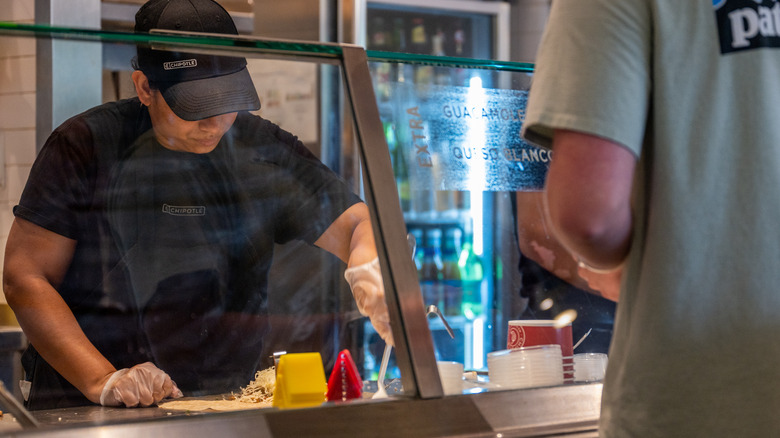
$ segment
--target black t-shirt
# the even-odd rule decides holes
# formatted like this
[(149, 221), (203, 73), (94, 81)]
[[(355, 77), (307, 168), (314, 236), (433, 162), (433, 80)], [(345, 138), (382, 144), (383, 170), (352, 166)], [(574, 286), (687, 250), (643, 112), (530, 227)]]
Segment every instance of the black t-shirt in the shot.
[[(267, 276), (274, 244), (299, 239), (312, 244), (343, 211), (360, 200), (291, 134), (259, 117), (242, 112), (215, 150), (205, 155), (171, 151), (156, 142), (147, 111), (136, 98), (99, 106), (69, 120), (52, 133), (34, 165), (15, 215), (77, 241), (73, 262), (58, 290), (74, 313), (86, 335), (116, 367), (128, 367), (149, 359), (167, 372), (188, 395), (229, 391), (248, 383), (255, 372), (266, 326)], [(34, 382), (28, 407), (38, 409), (88, 403), (86, 399), (55, 374), (31, 348), (25, 358), (25, 369)]]

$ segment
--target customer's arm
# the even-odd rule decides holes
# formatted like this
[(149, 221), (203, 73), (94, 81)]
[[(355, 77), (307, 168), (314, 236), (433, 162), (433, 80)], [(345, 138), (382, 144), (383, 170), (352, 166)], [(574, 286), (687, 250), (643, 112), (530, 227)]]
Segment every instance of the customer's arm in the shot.
[(544, 209), (544, 192), (538, 191), (516, 192), (517, 208), (517, 228), (519, 249), (523, 256), (532, 260), (557, 277), (581, 289), (587, 289), (587, 283), (577, 275), (577, 263), (571, 255), (561, 244), (553, 233), (552, 227), (548, 224)]
[(598, 273), (586, 270), (578, 266), (574, 256), (562, 245), (555, 236), (544, 212), (544, 193), (539, 191), (516, 192), (517, 206), (518, 245), (523, 256), (532, 260), (557, 277), (578, 288), (614, 301), (618, 301), (621, 272)]
[(637, 157), (625, 147), (600, 137), (572, 131), (559, 130), (554, 133), (553, 146), (555, 153), (547, 178), (545, 193), (550, 223), (557, 238), (576, 258), (591, 267), (601, 270), (620, 268), (630, 248), (632, 228), (631, 195)]

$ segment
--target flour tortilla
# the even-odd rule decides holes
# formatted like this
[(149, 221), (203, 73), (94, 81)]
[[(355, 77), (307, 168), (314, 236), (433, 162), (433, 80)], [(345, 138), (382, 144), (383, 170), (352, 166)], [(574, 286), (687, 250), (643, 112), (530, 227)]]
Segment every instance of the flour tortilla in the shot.
[(198, 398), (186, 398), (166, 401), (157, 405), (162, 409), (184, 411), (228, 411), (265, 408), (272, 406), (275, 383), (275, 366), (256, 372), (254, 380), (241, 390), (241, 395), (215, 396)]
[(267, 408), (272, 406), (272, 401), (254, 403), (250, 402), (243, 402), (236, 399), (230, 400), (219, 398), (189, 398), (185, 399), (180, 399), (161, 402), (158, 406), (162, 409), (180, 411), (191, 411), (195, 412), (210, 411), (229, 411), (255, 409)]

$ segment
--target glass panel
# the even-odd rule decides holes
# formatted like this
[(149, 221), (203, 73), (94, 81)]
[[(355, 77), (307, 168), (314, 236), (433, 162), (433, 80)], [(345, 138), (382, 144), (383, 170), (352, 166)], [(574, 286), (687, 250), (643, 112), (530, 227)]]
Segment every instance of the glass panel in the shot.
[[(378, 106), (391, 157), (400, 202), (407, 231), (417, 242), (415, 261), (424, 303), (438, 307), (444, 318), (432, 314), (429, 321), (437, 360), (462, 363), (467, 371), (474, 371), (465, 382), (465, 390), (478, 391), (487, 389), (574, 383), (573, 353), (607, 353), (615, 304), (590, 293), (582, 279), (563, 281), (533, 261), (547, 250), (543, 241), (526, 240), (526, 229), (542, 229), (540, 193), (553, 153), (528, 144), (520, 136), (531, 78), (531, 66), (516, 64), (494, 67), (470, 60), (369, 51), (369, 60)], [(489, 362), (502, 360), (503, 355), (490, 353), (534, 343), (529, 329), (508, 340), (510, 320), (552, 320), (563, 328), (568, 340), (562, 341), (560, 357), (562, 372), (546, 381), (521, 382), (519, 378), (489, 381)], [(518, 222), (524, 234), (518, 247)], [(557, 343), (556, 339), (546, 339), (543, 344)], [(573, 345), (582, 339), (575, 352)]]
[[(99, 419), (76, 408), (94, 404), (51, 369), (43, 356), (62, 371), (84, 351), (71, 351), (74, 356), (57, 360), (51, 351), (57, 340), (48, 335), (35, 337), (33, 328), (57, 319), (38, 306), (29, 315), (9, 299), (37, 348), (24, 353), (34, 377), (27, 405), (44, 422), (53, 418), (44, 412), (57, 412), (58, 425), (96, 420), (112, 422), (192, 413), (208, 402), (215, 411), (271, 407), (270, 397), (262, 403), (238, 403), (243, 390), (256, 385), (256, 372), (275, 366), (274, 353), (285, 352), (277, 366), (286, 365), (288, 386), (275, 387), (287, 395), (279, 407), (322, 406), (325, 389), (336, 398), (369, 398), (377, 389), (377, 376), (366, 367), (367, 360), (380, 361), (385, 344), (357, 308), (344, 268), (369, 262), (377, 255), (368, 211), (362, 200), (363, 183), (354, 127), (342, 84), (343, 72), (335, 46), (271, 43), (260, 49), (233, 51), (213, 45), (224, 40), (161, 36), (139, 46), (139, 56), (153, 56), (161, 70), (140, 75), (130, 65), (145, 67), (144, 59), (133, 60), (137, 35), (26, 27), (52, 46), (52, 60), (66, 52), (79, 62), (78, 72), (70, 69), (73, 64), (52, 62), (47, 79), (70, 86), (37, 89), (38, 100), (58, 109), (41, 141), (45, 140), (15, 214), (36, 230), (49, 230), (48, 241), (73, 258), (53, 275), (63, 280), (46, 295), (60, 294), (91, 344), (118, 369), (149, 362), (172, 378), (190, 404), (181, 408), (165, 404), (131, 415), (119, 410), (103, 411)], [(210, 82), (184, 89), (163, 80), (166, 75), (196, 73), (199, 66), (231, 66), (246, 59), (248, 74), (234, 76), (223, 88), (249, 80), (262, 105), (254, 110), (251, 93), (237, 93), (217, 106), (209, 98), (187, 107), (189, 95), (209, 92)], [(14, 252), (10, 259), (38, 262), (44, 254), (34, 249), (24, 256)], [(388, 376), (390, 394), (403, 394), (397, 372)], [(51, 33), (75, 37), (65, 52)], [(15, 242), (29, 243), (33, 236), (17, 229)], [(86, 105), (68, 98), (74, 95), (94, 96)], [(42, 104), (38, 109), (39, 131), (47, 113)], [(213, 99), (232, 95), (220, 89)], [(86, 366), (70, 371), (78, 377)], [(301, 353), (315, 353), (314, 362)], [(382, 286), (379, 275), (372, 286)]]

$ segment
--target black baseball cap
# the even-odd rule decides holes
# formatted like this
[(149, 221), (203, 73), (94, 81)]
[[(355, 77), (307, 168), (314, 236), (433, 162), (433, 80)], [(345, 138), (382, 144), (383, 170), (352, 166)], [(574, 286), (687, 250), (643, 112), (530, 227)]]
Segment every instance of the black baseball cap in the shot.
[[(192, 121), (232, 112), (256, 110), (260, 108), (260, 101), (246, 66), (246, 58), (187, 53), (161, 50), (138, 46), (137, 67), (146, 75), (153, 86), (159, 89), (166, 102), (177, 116), (185, 120)], [(147, 33), (157, 29), (190, 32), (239, 35), (234, 23), (227, 10), (213, 0), (150, 0), (139, 9), (135, 18), (135, 31)]]

